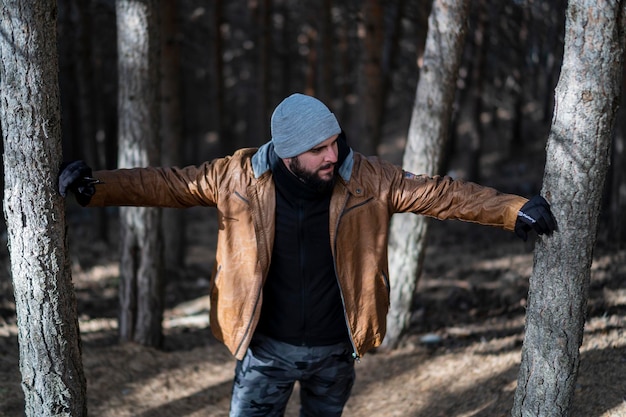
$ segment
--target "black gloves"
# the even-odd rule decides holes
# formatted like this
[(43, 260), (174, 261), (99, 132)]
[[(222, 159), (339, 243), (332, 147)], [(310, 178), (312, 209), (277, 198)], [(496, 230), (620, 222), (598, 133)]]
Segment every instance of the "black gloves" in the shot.
[(542, 196), (538, 195), (533, 197), (525, 204), (522, 207), (518, 213), (518, 217), (514, 228), (516, 235), (525, 241), (527, 240), (527, 235), (530, 230), (534, 230), (539, 235), (545, 234), (550, 235), (556, 228), (556, 222), (551, 212), (548, 202)]
[(95, 189), (94, 184), (100, 182), (92, 177), (92, 170), (82, 159), (62, 164), (59, 174), (58, 181), (58, 186), (60, 194), (65, 197), (68, 190), (75, 194), (76, 199), (79, 204), (83, 206), (87, 205), (95, 193)]

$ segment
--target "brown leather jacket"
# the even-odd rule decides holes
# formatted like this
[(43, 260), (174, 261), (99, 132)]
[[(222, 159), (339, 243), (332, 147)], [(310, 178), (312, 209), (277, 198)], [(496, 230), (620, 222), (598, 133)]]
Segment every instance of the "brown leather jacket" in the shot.
[[(271, 142), (258, 149), (243, 149), (230, 156), (205, 163), (197, 167), (175, 168), (138, 168), (95, 172), (94, 176), (102, 180), (89, 206), (151, 206), (170, 207), (217, 206), (219, 226), (217, 250), (212, 279), (210, 321), (213, 334), (225, 344), (238, 359), (242, 358), (249, 344), (259, 319), (262, 302), (262, 288), (270, 266), (275, 224), (275, 191), (269, 164)], [(443, 219), (458, 219), (513, 230), (519, 208), (528, 200), (518, 196), (500, 193), (493, 189), (445, 177), (416, 176), (378, 158), (367, 158), (351, 151), (339, 170), (339, 175), (330, 204), (330, 242), (348, 326), (355, 353), (360, 356), (381, 343), (385, 335), (389, 298), (389, 285), (387, 251), (389, 220), (395, 212), (411, 212)]]

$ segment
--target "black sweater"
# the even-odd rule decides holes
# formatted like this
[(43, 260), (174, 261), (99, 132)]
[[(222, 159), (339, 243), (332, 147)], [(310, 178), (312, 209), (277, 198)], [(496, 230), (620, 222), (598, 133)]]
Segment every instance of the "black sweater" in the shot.
[(276, 186), (276, 224), (275, 237), (270, 268), (263, 292), (263, 303), (261, 316), (257, 331), (272, 338), (295, 345), (316, 346), (333, 344), (349, 340), (341, 297), (337, 280), (330, 246), (329, 225), (329, 208), (331, 191), (321, 193), (308, 186), (298, 179), (287, 169), (279, 158), (274, 157), (273, 168), (274, 179)]

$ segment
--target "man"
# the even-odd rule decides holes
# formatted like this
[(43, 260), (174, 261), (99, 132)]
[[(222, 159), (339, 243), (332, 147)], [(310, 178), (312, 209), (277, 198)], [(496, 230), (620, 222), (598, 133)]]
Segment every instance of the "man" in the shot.
[(141, 168), (94, 172), (81, 161), (71, 163), (60, 172), (59, 189), (62, 195), (73, 190), (82, 206), (122, 205), (171, 207), (212, 206), (218, 208), (218, 241), (211, 290), (211, 330), (225, 344), (237, 359), (230, 416), (282, 416), (295, 381), (300, 381), (302, 416), (340, 416), (354, 381), (354, 361), (383, 341), (389, 301), (389, 282), (387, 260), (388, 225), (393, 212), (411, 212), (443, 219), (458, 219), (513, 230), (525, 240), (529, 231), (550, 234), (556, 227), (547, 202), (540, 195), (529, 200), (475, 184), (442, 177), (417, 176), (375, 157), (368, 158), (350, 149), (335, 116), (319, 99), (295, 93), (278, 104), (271, 118), (271, 141), (257, 149), (245, 149), (193, 168)]

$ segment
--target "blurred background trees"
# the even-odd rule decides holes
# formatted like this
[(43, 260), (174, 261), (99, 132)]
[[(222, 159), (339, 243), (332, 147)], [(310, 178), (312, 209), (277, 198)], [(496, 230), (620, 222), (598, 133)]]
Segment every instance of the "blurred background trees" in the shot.
[[(201, 1), (191, 0), (177, 3), (162, 13), (162, 31), (168, 30), (167, 43), (178, 48), (178, 58), (163, 54), (165, 61), (177, 60), (183, 148), (181, 163), (191, 163), (228, 153), (241, 146), (258, 146), (269, 139), (269, 118), (274, 107), (282, 98), (296, 91), (318, 96), (336, 111), (353, 147), (368, 154), (378, 153), (384, 137), (406, 137), (427, 29), (430, 2), (382, 1), (321, 2), (281, 0)], [(552, 97), (561, 58), (565, 1), (531, 1), (501, 2), (482, 0), (472, 3), (468, 25), (468, 39), (459, 76), (454, 135), (457, 143), (448, 150), (449, 159), (459, 153), (459, 148), (469, 147), (477, 162), (481, 156), (480, 139), (484, 130), (498, 132), (501, 148), (544, 146), (545, 135), (531, 134), (532, 124), (548, 125), (552, 108)], [(111, 168), (115, 165), (117, 138), (117, 89), (115, 3), (111, 0), (91, 0), (87, 2), (59, 1), (59, 22), (65, 154), (68, 159), (79, 157), (92, 159), (94, 164)], [(480, 169), (474, 168), (467, 173), (480, 177)]]

